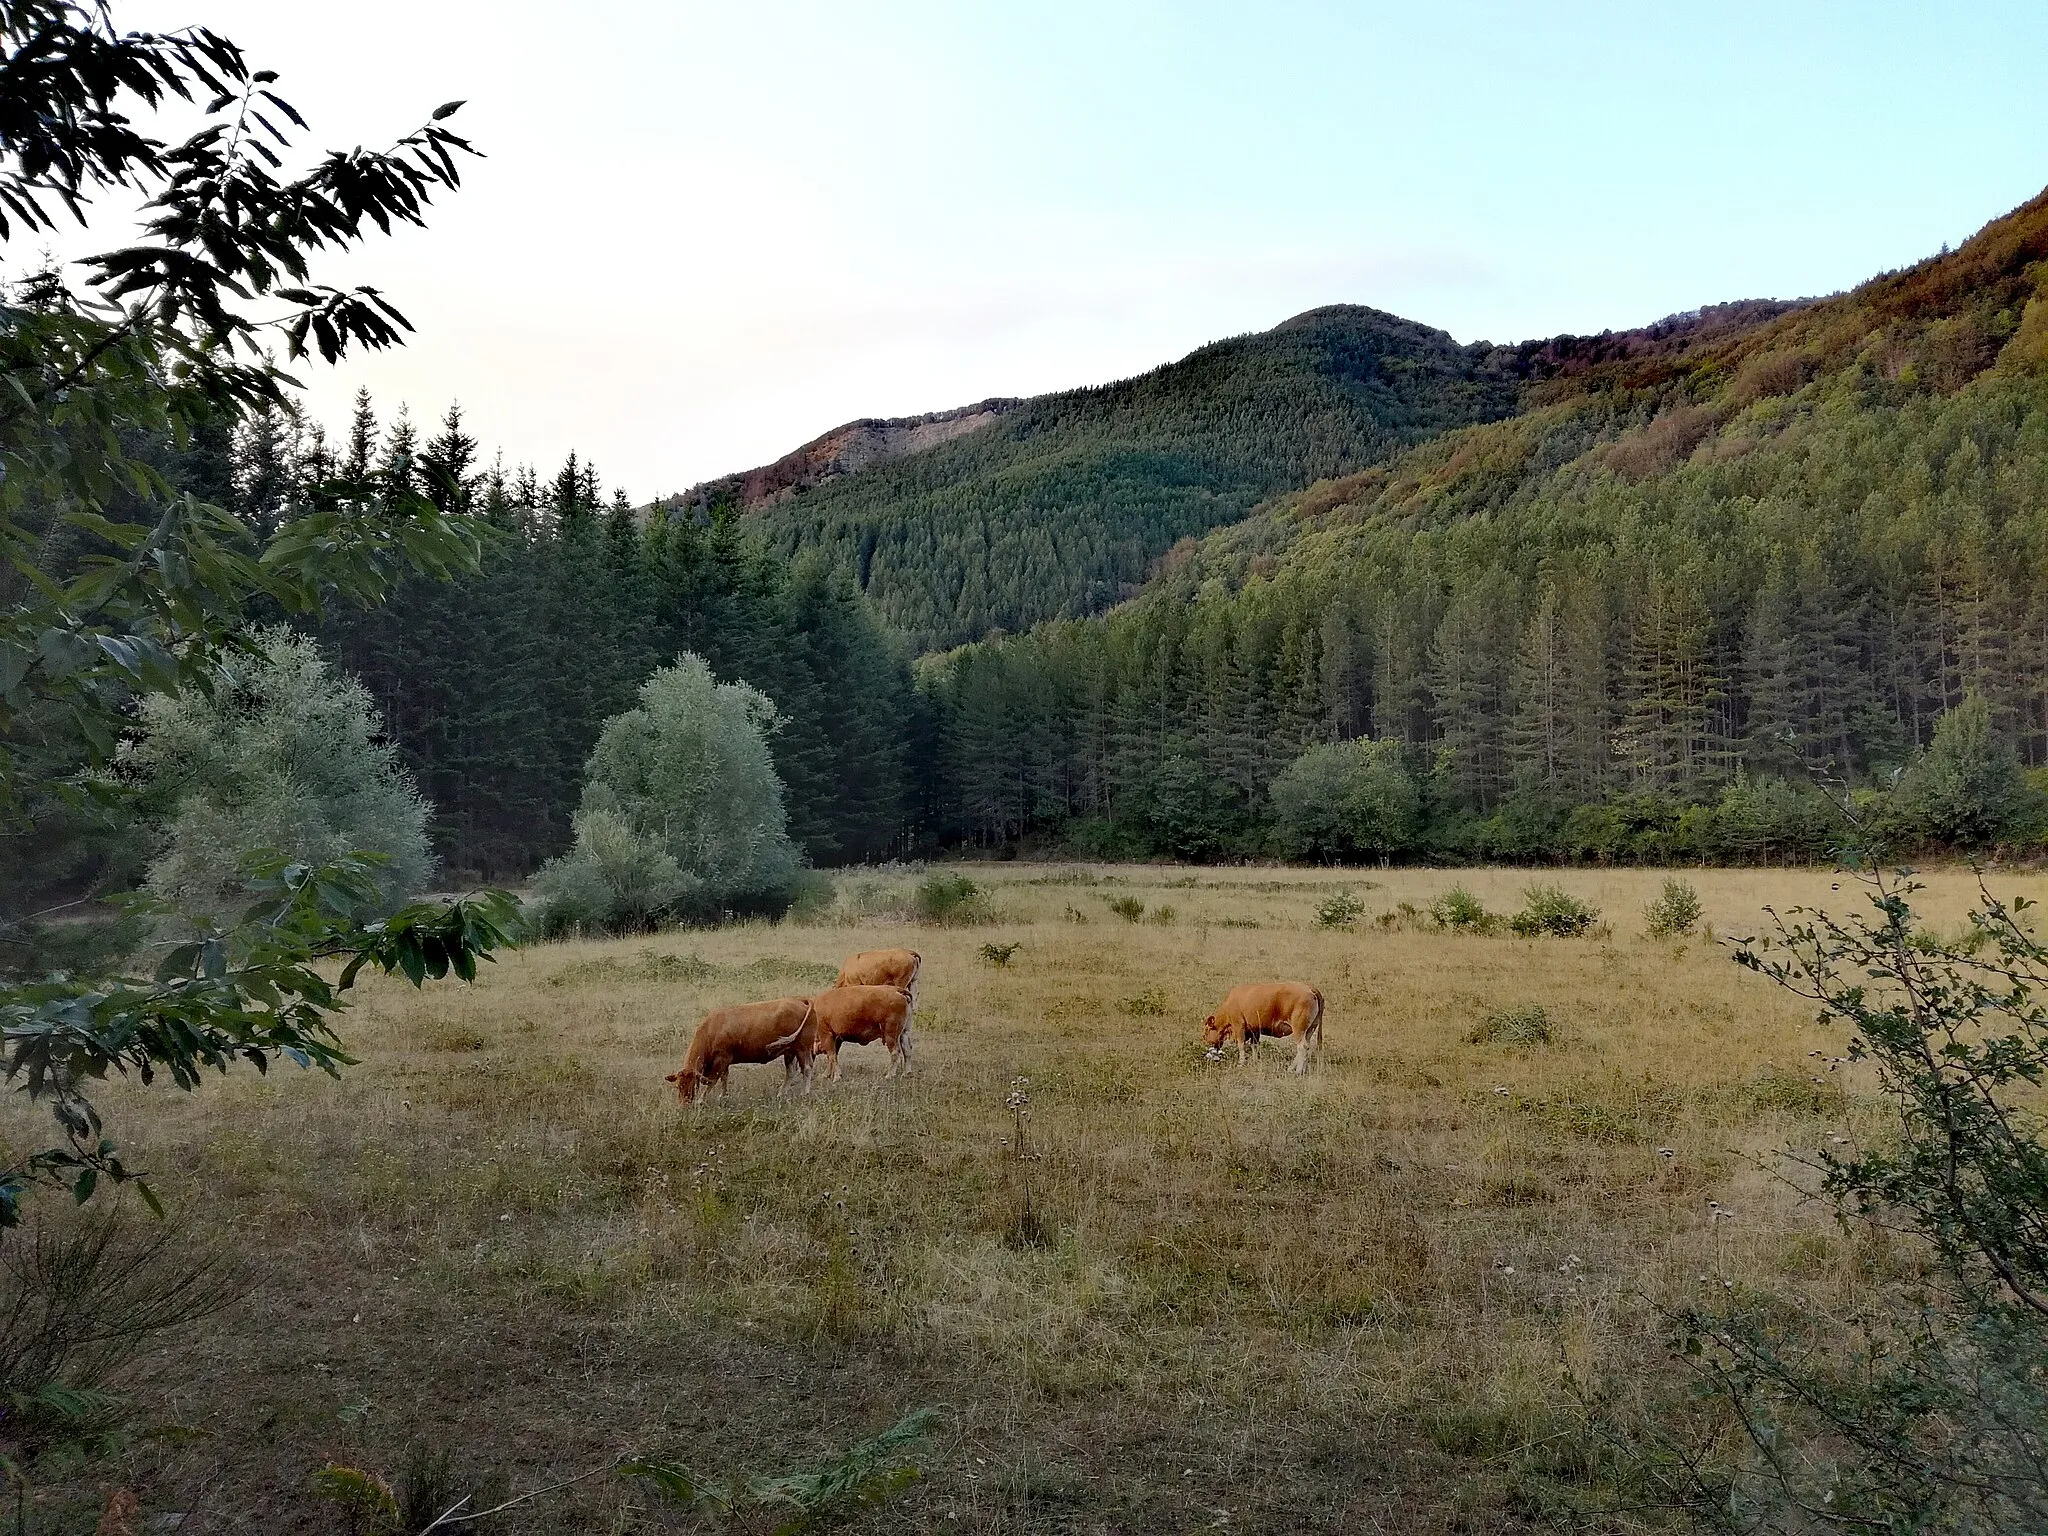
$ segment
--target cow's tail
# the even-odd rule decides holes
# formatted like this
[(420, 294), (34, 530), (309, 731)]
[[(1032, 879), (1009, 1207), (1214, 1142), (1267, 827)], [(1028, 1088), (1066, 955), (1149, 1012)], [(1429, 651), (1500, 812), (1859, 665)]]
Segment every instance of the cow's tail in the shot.
[(1325, 1000), (1319, 989), (1312, 987), (1310, 989), (1313, 998), (1311, 1018), (1308, 1025), (1309, 1053), (1311, 1062), (1320, 1057), (1323, 1041), (1323, 1020)]
[(772, 1042), (769, 1047), (771, 1059), (791, 1049), (801, 1038), (810, 1024), (814, 1013), (814, 1004), (806, 998), (803, 1017), (795, 1030), (787, 1036)]

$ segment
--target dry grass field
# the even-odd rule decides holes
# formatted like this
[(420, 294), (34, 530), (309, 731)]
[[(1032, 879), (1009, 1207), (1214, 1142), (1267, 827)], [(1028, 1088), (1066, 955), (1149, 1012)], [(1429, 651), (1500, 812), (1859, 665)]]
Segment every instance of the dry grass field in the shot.
[[(338, 1081), (296, 1072), (106, 1094), (110, 1122), (153, 1170), (190, 1242), (227, 1248), (248, 1265), (246, 1297), (151, 1357), (132, 1384), (160, 1435), (49, 1495), (60, 1503), (129, 1480), (151, 1511), (193, 1511), (187, 1533), (342, 1530), (337, 1514), (306, 1496), (310, 1473), (330, 1460), (395, 1472), (419, 1445), (451, 1449), (458, 1477), (512, 1491), (589, 1468), (626, 1449), (673, 1454), (708, 1474), (804, 1466), (926, 1404), (945, 1411), (915, 1487), (854, 1529), (921, 1532), (1508, 1531), (1545, 1527), (1558, 1500), (1597, 1499), (1608, 1471), (1586, 1426), (1585, 1391), (1642, 1415), (1679, 1393), (1659, 1309), (1751, 1286), (1817, 1309), (1849, 1306), (1890, 1261), (1853, 1243), (1775, 1174), (1774, 1150), (1882, 1123), (1856, 1079), (1811, 1056), (1841, 1049), (1798, 1003), (1729, 962), (1727, 937), (1756, 930), (1764, 903), (1848, 906), (1862, 894), (1822, 871), (1690, 871), (1714, 937), (1652, 941), (1640, 917), (1662, 874), (1573, 870), (1542, 877), (1603, 908), (1607, 931), (1577, 940), (1458, 936), (1375, 919), (1464, 883), (1496, 910), (1513, 910), (1528, 872), (1210, 870), (1005, 864), (965, 868), (988, 891), (993, 921), (943, 929), (844, 913), (890, 909), (917, 877), (887, 872), (842, 881), (840, 910), (811, 921), (536, 947), (509, 955), (472, 986), (372, 983), (345, 1031), (362, 1063)], [(848, 951), (902, 943), (925, 955), (911, 1079), (884, 1083), (881, 1047), (851, 1049), (840, 1086), (784, 1096), (779, 1069), (738, 1068), (730, 1097), (687, 1111), (663, 1083), (703, 1010), (745, 998), (815, 990)], [(1279, 1048), (1245, 1071), (1203, 1060), (1198, 1021), (1231, 982), (1279, 976), (1313, 981), (1328, 997), (1326, 1058), (1302, 1081)], [(599, 1477), (488, 1529), (625, 1533), (706, 1528), (620, 1480)], [(1549, 1043), (1471, 1043), (1491, 1015), (1536, 1004), (1548, 1015)], [(1924, 910), (1941, 930), (1959, 925), (1975, 885), (1955, 871), (1934, 875)], [(1312, 914), (1341, 886), (1366, 903), (1351, 930), (1315, 928)], [(1029, 1101), (1023, 1160), (1004, 1098), (1020, 1077)], [(10, 1143), (41, 1131), (10, 1106), (0, 1129)], [(2001, 894), (2048, 895), (2040, 875), (1997, 881)], [(980, 956), (991, 942), (1019, 945), (1007, 967)], [(1136, 923), (1109, 910), (1117, 897), (1145, 903)]]

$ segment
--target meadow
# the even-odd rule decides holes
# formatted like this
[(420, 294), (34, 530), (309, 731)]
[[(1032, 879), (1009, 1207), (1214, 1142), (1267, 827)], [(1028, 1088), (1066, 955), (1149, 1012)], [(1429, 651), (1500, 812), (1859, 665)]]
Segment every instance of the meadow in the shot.
[[(644, 1451), (717, 1475), (808, 1466), (924, 1405), (943, 1410), (916, 1483), (851, 1529), (924, 1532), (1499, 1531), (1546, 1528), (1570, 1506), (1611, 1509), (1634, 1498), (1599, 1423), (1683, 1425), (1689, 1384), (1669, 1345), (1672, 1308), (1763, 1291), (1809, 1313), (1846, 1311), (1906, 1263), (1803, 1199), (1778, 1150), (1879, 1131), (1884, 1112), (1809, 1009), (1729, 961), (1729, 938), (1759, 930), (1764, 905), (1860, 903), (1854, 883), (1822, 870), (1685, 871), (1704, 902), (1703, 932), (1653, 940), (1640, 916), (1664, 872), (1209, 869), (1011, 864), (961, 866), (983, 890), (978, 921), (938, 927), (906, 920), (915, 871), (854, 873), (803, 920), (530, 947), (491, 965), (473, 986), (371, 982), (344, 1027), (360, 1063), (337, 1081), (298, 1071), (106, 1093), (108, 1121), (156, 1174), (181, 1243), (238, 1264), (242, 1298), (151, 1354), (128, 1384), (157, 1433), (38, 1496), (51, 1519), (124, 1481), (192, 1532), (344, 1530), (308, 1482), (329, 1461), (397, 1475), (426, 1448), (448, 1452), (453, 1487), (516, 1492)], [(785, 1094), (780, 1069), (738, 1068), (730, 1096), (687, 1110), (663, 1082), (706, 1008), (825, 985), (845, 953), (901, 943), (924, 954), (911, 1078), (884, 1083), (881, 1047), (851, 1049), (838, 1087)], [(1204, 1059), (1198, 1021), (1236, 980), (1308, 979), (1327, 995), (1325, 1057), (1307, 1080), (1289, 1076), (1284, 1048), (1243, 1070)], [(499, 1532), (773, 1529), (773, 1518), (687, 1516), (621, 1479), (599, 1476), (481, 1527)], [(1445, 933), (1411, 915), (1459, 883), (1504, 912), (1540, 877), (1603, 909), (1602, 925), (1578, 940)], [(1976, 894), (1967, 871), (1931, 874), (1925, 917), (1951, 933)], [(1350, 927), (1317, 927), (1316, 911), (1347, 889), (1363, 906)], [(1593, 1515), (1592, 1529), (1653, 1528), (1654, 1510)], [(2000, 894), (2048, 895), (2044, 877), (1994, 877)], [(10, 1104), (0, 1130), (11, 1144), (41, 1130)]]

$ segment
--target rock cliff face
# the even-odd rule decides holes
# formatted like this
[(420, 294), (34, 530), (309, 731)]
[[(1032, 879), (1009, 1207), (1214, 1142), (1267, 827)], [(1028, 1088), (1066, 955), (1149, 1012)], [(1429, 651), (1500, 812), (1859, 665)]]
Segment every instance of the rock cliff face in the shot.
[(728, 507), (744, 512), (771, 505), (832, 479), (927, 450), (995, 422), (1023, 403), (1015, 398), (994, 398), (954, 409), (895, 419), (863, 418), (834, 429), (767, 465), (701, 483), (675, 499), (674, 504), (706, 508)]

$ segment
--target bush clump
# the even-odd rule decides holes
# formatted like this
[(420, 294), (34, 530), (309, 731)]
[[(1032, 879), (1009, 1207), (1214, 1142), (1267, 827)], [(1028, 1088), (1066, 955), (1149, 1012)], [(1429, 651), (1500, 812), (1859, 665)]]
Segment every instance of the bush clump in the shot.
[(1169, 1001), (1163, 988), (1153, 987), (1140, 992), (1134, 996), (1120, 1000), (1118, 1006), (1121, 1012), (1133, 1017), (1163, 1017), (1168, 1011)]
[(1319, 904), (1313, 921), (1315, 927), (1330, 929), (1349, 929), (1365, 911), (1365, 902), (1348, 888), (1336, 892)]
[(357, 851), (378, 855), (379, 902), (393, 909), (426, 886), (434, 866), (426, 830), (430, 811), (402, 764), (365, 687), (328, 665), (313, 642), (284, 628), (261, 631), (250, 653), (225, 663), (211, 690), (147, 696), (137, 711), (137, 733), (126, 763), (144, 787), (144, 808), (159, 843), (147, 876), (148, 892), (195, 920), (226, 921), (247, 902), (244, 856), (256, 849), (272, 849), (306, 865), (327, 864)]
[(1463, 933), (1484, 933), (1493, 931), (1499, 924), (1498, 916), (1488, 912), (1478, 897), (1463, 886), (1455, 886), (1432, 902), (1428, 910), (1430, 919), (1438, 928)]
[(1106, 904), (1111, 912), (1130, 923), (1137, 923), (1143, 917), (1145, 910), (1145, 903), (1138, 898), (1126, 896), (1106, 899)]
[(1289, 853), (1323, 861), (1390, 857), (1417, 844), (1422, 810), (1420, 791), (1404, 765), (1400, 743), (1360, 739), (1311, 747), (1285, 769), (1271, 786), (1270, 799), (1280, 839)]
[(1552, 1043), (1554, 1036), (1553, 1024), (1546, 1010), (1539, 1005), (1526, 1004), (1490, 1012), (1467, 1036), (1467, 1042), (1473, 1044), (1529, 1045)]
[(1659, 940), (1690, 935), (1702, 916), (1702, 907), (1697, 891), (1689, 882), (1674, 877), (1664, 881), (1660, 894), (1644, 908), (1648, 935)]
[(1581, 937), (1590, 929), (1599, 916), (1599, 911), (1555, 886), (1535, 885), (1524, 890), (1524, 907), (1509, 920), (1512, 931), (1521, 936)]
[(925, 877), (917, 887), (915, 901), (919, 920), (943, 926), (970, 924), (988, 920), (990, 915), (986, 893), (967, 875), (933, 872)]

